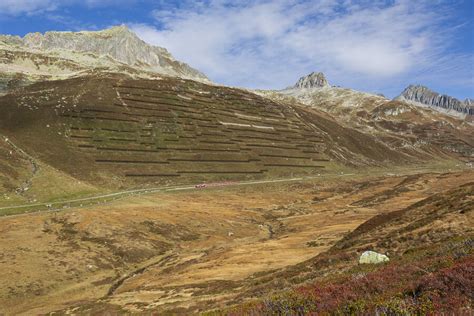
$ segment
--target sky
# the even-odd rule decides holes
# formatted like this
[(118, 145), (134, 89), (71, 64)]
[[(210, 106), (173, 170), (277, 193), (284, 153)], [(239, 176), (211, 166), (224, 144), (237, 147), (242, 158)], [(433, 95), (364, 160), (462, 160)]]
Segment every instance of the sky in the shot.
[(258, 0), (250, 1), (208, 0), (204, 1), (124, 0), (0, 0), (0, 33), (23, 36), (28, 32), (98, 30), (125, 23), (141, 38), (148, 43), (166, 48), (178, 59), (205, 73), (212, 81), (232, 86), (265, 89), (281, 89), (294, 84), (299, 77), (317, 71), (324, 72), (330, 84), (395, 97), (409, 84), (423, 84), (436, 91), (460, 98), (474, 98), (474, 0), (278, 0), (274, 1)]

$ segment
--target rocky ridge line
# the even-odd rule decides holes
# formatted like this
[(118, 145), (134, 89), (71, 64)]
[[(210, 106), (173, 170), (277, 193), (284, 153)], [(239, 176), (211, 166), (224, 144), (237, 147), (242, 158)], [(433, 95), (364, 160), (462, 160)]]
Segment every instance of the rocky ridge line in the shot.
[(447, 95), (443, 95), (433, 91), (426, 87), (421, 85), (410, 85), (395, 100), (416, 102), (430, 107), (438, 110), (451, 111), (455, 111), (461, 114), (466, 115), (474, 115), (474, 105), (472, 104), (472, 100), (468, 99), (465, 101), (461, 101), (453, 97)]
[(162, 74), (204, 81), (208, 81), (208, 79), (204, 74), (184, 63), (176, 60), (165, 48), (149, 45), (142, 40), (125, 25), (121, 25), (100, 31), (62, 32), (30, 33), (26, 35), (22, 38), (17, 36), (0, 35), (0, 41), (8, 45), (12, 45), (28, 51), (51, 52), (74, 52), (97, 55), (97, 58), (110, 57), (119, 62), (140, 70)]

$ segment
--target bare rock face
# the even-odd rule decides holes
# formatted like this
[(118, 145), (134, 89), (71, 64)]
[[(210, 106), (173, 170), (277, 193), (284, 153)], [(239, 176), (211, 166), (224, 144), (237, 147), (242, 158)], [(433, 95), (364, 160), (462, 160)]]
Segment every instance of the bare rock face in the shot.
[(324, 87), (329, 86), (324, 74), (320, 72), (312, 72), (312, 73), (306, 76), (300, 78), (296, 84), (295, 84), (294, 88), (320, 88)]
[(34, 50), (44, 52), (72, 52), (88, 54), (93, 54), (99, 59), (104, 57), (111, 58), (135, 69), (191, 79), (202, 80), (208, 80), (206, 76), (197, 70), (182, 62), (175, 60), (171, 54), (164, 48), (150, 45), (144, 42), (126, 26), (122, 25), (101, 31), (93, 32), (86, 31), (78, 32), (61, 32), (31, 33), (22, 38), (3, 36), (0, 40), (8, 44), (13, 44), (30, 50)]
[(472, 104), (472, 101), (468, 99), (464, 102), (452, 97), (435, 92), (424, 86), (418, 85), (410, 85), (403, 91), (401, 95), (396, 98), (396, 100), (409, 101), (422, 104), (438, 110), (450, 111), (454, 111), (464, 115), (474, 115), (474, 108)]

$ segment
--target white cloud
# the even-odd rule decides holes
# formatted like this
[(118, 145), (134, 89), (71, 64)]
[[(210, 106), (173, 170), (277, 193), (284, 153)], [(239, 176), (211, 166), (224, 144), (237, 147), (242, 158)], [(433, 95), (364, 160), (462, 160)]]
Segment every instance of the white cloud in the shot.
[(14, 15), (12, 16), (23, 14), (32, 14), (41, 12), (54, 10), (57, 6), (57, 1), (53, 0), (0, 0), (0, 15)]
[(435, 65), (449, 43), (449, 31), (440, 32), (440, 26), (449, 12), (439, 12), (432, 1), (411, 1), (407, 0), (383, 1), (337, 0), (305, 1), (280, 0), (276, 1), (240, 1), (237, 5), (227, 0), (216, 0), (196, 3), (187, 2), (179, 7), (170, 7), (153, 12), (157, 25), (135, 24), (130, 25), (145, 41), (167, 48), (178, 58), (201, 70), (218, 82), (249, 87), (276, 88), (291, 84), (300, 76), (312, 70), (325, 71), (333, 82), (350, 86), (360, 86), (360, 80), (366, 82), (383, 80), (387, 83), (412, 74), (414, 69), (429, 68)]

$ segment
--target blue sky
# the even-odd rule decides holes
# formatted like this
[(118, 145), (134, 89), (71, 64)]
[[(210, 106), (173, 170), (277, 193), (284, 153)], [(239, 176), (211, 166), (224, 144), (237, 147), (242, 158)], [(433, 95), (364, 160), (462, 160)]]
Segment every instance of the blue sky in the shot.
[(120, 24), (126, 24), (147, 42), (167, 48), (175, 57), (206, 73), (213, 81), (233, 86), (278, 89), (291, 85), (301, 76), (314, 71), (323, 71), (331, 84), (384, 94), (390, 97), (396, 96), (409, 84), (424, 84), (437, 91), (455, 96), (461, 99), (474, 97), (474, 0), (305, 0), (249, 1), (209, 0), (203, 1), (87, 0), (0, 0), (0, 33), (22, 35), (30, 32), (56, 30), (97, 30)]

